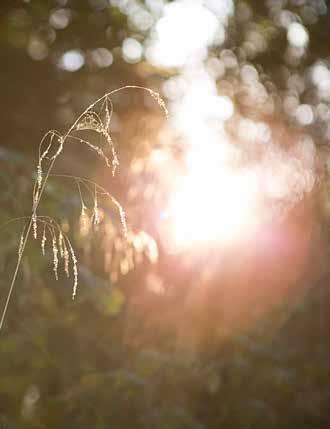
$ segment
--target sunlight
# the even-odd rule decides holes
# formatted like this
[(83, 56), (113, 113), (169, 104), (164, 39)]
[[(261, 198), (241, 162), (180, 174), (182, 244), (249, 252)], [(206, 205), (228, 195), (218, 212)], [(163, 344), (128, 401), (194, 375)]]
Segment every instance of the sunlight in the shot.
[(258, 184), (256, 176), (251, 171), (234, 170), (222, 162), (223, 158), (221, 152), (214, 147), (212, 152), (208, 151), (207, 159), (201, 158), (201, 153), (194, 154), (195, 147), (188, 157), (188, 173), (180, 180), (170, 202), (169, 207), (170, 233), (175, 244), (179, 248), (203, 243), (205, 244), (215, 242), (230, 243), (246, 236), (255, 224), (257, 218)]
[[(215, 15), (200, 2), (194, 2), (187, 0), (181, 0), (183, 1), (171, 3), (166, 6), (164, 15), (157, 23), (155, 30), (156, 39), (147, 52), (148, 59), (154, 63), (162, 66), (173, 67), (178, 67), (182, 66), (188, 61), (196, 56), (196, 52), (203, 52), (203, 56), (206, 56), (206, 47), (213, 41), (219, 25)], [(198, 27), (198, 32), (195, 31)]]

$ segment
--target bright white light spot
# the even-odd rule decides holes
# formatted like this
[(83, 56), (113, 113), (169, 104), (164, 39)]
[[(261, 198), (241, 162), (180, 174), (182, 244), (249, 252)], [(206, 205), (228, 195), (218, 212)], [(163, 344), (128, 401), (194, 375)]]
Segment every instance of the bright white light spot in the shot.
[(228, 18), (228, 17), (232, 15), (234, 11), (234, 5), (232, 0), (204, 0), (204, 2), (205, 6), (213, 12), (218, 18), (220, 21), (225, 22)]
[(173, 117), (174, 125), (190, 144), (197, 143), (202, 141), (215, 142), (219, 140), (219, 132), (222, 128), (223, 122), (231, 117), (234, 111), (233, 101), (228, 96), (218, 96), (217, 89), (214, 81), (206, 71), (202, 69), (201, 70), (192, 72), (190, 76), (186, 75), (185, 94), (173, 107)]
[(156, 149), (151, 152), (149, 160), (154, 165), (152, 166), (158, 165), (158, 166), (162, 164), (166, 161), (168, 160), (168, 154), (165, 150), (161, 149)]
[(240, 138), (240, 139), (253, 142), (257, 140), (258, 134), (258, 129), (257, 124), (253, 121), (249, 119), (242, 119), (239, 124), (238, 130), (238, 134)]
[(154, 16), (159, 17), (161, 14), (165, 5), (165, 0), (145, 0), (145, 4), (148, 9), (150, 10), (153, 15)]
[(62, 69), (70, 72), (74, 72), (80, 69), (84, 64), (85, 60), (84, 56), (82, 52), (78, 50), (70, 50), (63, 54), (60, 59), (58, 66)]
[(311, 72), (311, 79), (314, 84), (314, 85), (318, 86), (322, 81), (327, 80), (330, 78), (330, 74), (328, 69), (324, 63), (317, 63), (312, 67)]
[(257, 81), (258, 81), (259, 77), (258, 72), (255, 67), (249, 64), (245, 64), (242, 68), (241, 71), (241, 75), (243, 82), (248, 83), (253, 83)]
[(165, 96), (169, 99), (173, 101), (181, 98), (184, 94), (186, 87), (186, 83), (185, 79), (179, 76), (175, 76), (165, 81), (163, 85), (162, 84), (162, 89)]
[(299, 104), (299, 102), (298, 98), (294, 95), (289, 95), (284, 99), (283, 104), (283, 106), (286, 113), (290, 114), (294, 114), (295, 111)]
[(126, 38), (123, 43), (122, 48), (123, 56), (126, 62), (131, 63), (136, 63), (140, 61), (142, 56), (142, 50), (143, 52), (142, 45), (136, 39), (132, 38)]
[(214, 169), (217, 153), (207, 153), (207, 160), (199, 156), (198, 164), (190, 165), (189, 172), (179, 185), (171, 200), (169, 210), (170, 228), (176, 247), (190, 246), (194, 244), (219, 242), (223, 244), (234, 241), (249, 233), (249, 228), (255, 225), (257, 204), (257, 183), (256, 178), (252, 173), (235, 171), (220, 163)]
[(222, 61), (215, 57), (211, 57), (213, 58), (209, 58), (207, 62), (207, 70), (208, 72), (215, 80), (221, 78), (225, 73), (225, 67), (223, 61)]
[(149, 30), (153, 23), (153, 18), (151, 14), (142, 8), (135, 12), (130, 15), (130, 20), (136, 28), (140, 30), (141, 31), (145, 31)]
[(205, 58), (207, 51), (207, 47), (212, 44), (217, 34), (219, 26), (219, 21), (214, 13), (213, 13), (199, 1), (182, 0), (166, 5), (164, 9), (164, 13), (155, 26), (155, 38), (147, 51), (148, 59), (153, 63), (160, 66), (171, 67), (179, 67), (190, 61), (196, 60), (196, 58)]
[(227, 69), (232, 69), (237, 68), (238, 64), (238, 62), (237, 58), (235, 54), (232, 50), (226, 49), (221, 52), (221, 59)]
[(266, 195), (270, 198), (275, 199), (288, 199), (292, 196), (293, 188), (299, 180), (297, 170), (296, 172), (295, 166), (290, 164), (290, 162), (285, 162), (282, 160), (274, 157), (266, 164), (267, 168), (264, 168), (263, 175), (263, 181), (264, 191)]
[(313, 122), (314, 118), (314, 114), (312, 109), (310, 105), (304, 104), (302, 104), (297, 107), (295, 114), (296, 118), (301, 125), (309, 125)]
[(308, 43), (309, 39), (309, 36), (307, 31), (303, 25), (299, 23), (295, 22), (294, 22), (290, 24), (287, 35), (289, 43), (294, 47), (299, 48), (305, 48)]
[(251, 142), (266, 143), (271, 140), (271, 132), (270, 128), (266, 123), (260, 122), (256, 122), (249, 119), (242, 119), (239, 124), (238, 129), (238, 134), (240, 138), (244, 141)]
[(154, 15), (160, 15), (163, 10), (164, 6), (164, 0), (145, 0), (145, 3), (146, 5), (152, 13)]
[(208, 111), (209, 109), (210, 116), (214, 115), (214, 117), (224, 121), (228, 120), (233, 114), (234, 112), (234, 108), (232, 100), (227, 96), (215, 96), (210, 99), (210, 104), (207, 109)]
[(262, 143), (268, 143), (271, 139), (271, 132), (270, 128), (267, 124), (262, 122), (258, 122), (257, 125), (257, 140)]
[(320, 82), (319, 85), (318, 89), (319, 97), (324, 100), (329, 101), (330, 99), (330, 78)]

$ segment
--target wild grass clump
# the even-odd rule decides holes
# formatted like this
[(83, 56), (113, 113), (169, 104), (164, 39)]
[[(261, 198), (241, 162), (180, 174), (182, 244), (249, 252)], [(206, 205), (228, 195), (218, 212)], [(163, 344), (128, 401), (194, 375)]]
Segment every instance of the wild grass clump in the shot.
[[(100, 197), (105, 197), (114, 205), (118, 212), (124, 236), (127, 237), (127, 228), (125, 212), (120, 203), (107, 191), (101, 186), (86, 178), (69, 175), (56, 175), (52, 173), (56, 161), (62, 155), (66, 145), (71, 143), (82, 144), (86, 146), (105, 162), (106, 166), (110, 168), (114, 177), (119, 162), (115, 146), (110, 133), (110, 128), (113, 111), (113, 103), (111, 97), (115, 94), (127, 89), (136, 89), (145, 91), (154, 98), (167, 116), (168, 113), (164, 102), (157, 93), (148, 88), (137, 86), (124, 86), (102, 96), (84, 110), (64, 134), (54, 130), (48, 131), (40, 141), (35, 181), (33, 186), (31, 215), (11, 220), (26, 220), (19, 241), (16, 266), (14, 271), (2, 314), (0, 324), (0, 330), (2, 329), (8, 307), (29, 237), (31, 233), (36, 241), (40, 237), (41, 254), (45, 256), (47, 243), (50, 243), (52, 254), (54, 276), (58, 281), (58, 276), (60, 261), (67, 277), (73, 276), (72, 298), (74, 299), (77, 293), (78, 281), (78, 261), (73, 247), (68, 236), (58, 222), (53, 217), (40, 215), (38, 209), (47, 183), (50, 177), (54, 176), (67, 178), (72, 180), (76, 183), (81, 203), (81, 212), (79, 222), (81, 235), (88, 234), (90, 223), (97, 227), (102, 221), (101, 211), (99, 207)], [(90, 142), (84, 135), (85, 131), (97, 133), (101, 137), (98, 144)], [(90, 209), (85, 202), (84, 191), (88, 192), (92, 198), (93, 204)], [(88, 211), (92, 209), (92, 216), (88, 217)]]

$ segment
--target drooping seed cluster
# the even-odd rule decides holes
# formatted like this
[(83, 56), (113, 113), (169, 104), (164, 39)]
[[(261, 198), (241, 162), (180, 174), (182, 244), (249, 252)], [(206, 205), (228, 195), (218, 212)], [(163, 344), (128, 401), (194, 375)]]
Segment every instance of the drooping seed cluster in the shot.
[[(42, 253), (45, 257), (46, 251), (47, 236), (51, 236), (51, 247), (53, 266), (53, 270), (56, 281), (59, 279), (58, 272), (60, 259), (63, 260), (63, 266), (65, 274), (69, 279), (70, 275), (70, 259), (72, 263), (72, 272), (74, 281), (73, 286), (72, 297), (74, 298), (77, 292), (78, 276), (77, 259), (74, 250), (68, 237), (62, 230), (59, 224), (53, 219), (47, 216), (36, 216), (36, 223), (43, 224), (43, 231), (40, 244)], [(25, 226), (20, 237), (20, 242), (18, 250), (18, 255), (21, 256), (25, 238), (26, 226)]]
[(57, 235), (53, 234), (52, 241), (53, 260), (53, 269), (55, 276), (56, 280), (58, 280), (58, 250), (56, 236)]
[[(110, 96), (118, 91), (130, 88), (141, 89), (149, 93), (168, 116), (168, 112), (165, 104), (160, 95), (151, 89), (135, 86), (126, 86), (103, 96), (84, 111), (69, 129), (67, 133), (62, 135), (58, 132), (53, 130), (48, 131), (40, 142), (35, 184), (34, 183), (31, 222), (33, 237), (38, 239), (38, 225), (42, 223), (43, 229), (41, 240), (41, 254), (46, 255), (47, 236), (50, 236), (53, 264), (53, 272), (58, 281), (59, 258), (63, 260), (65, 274), (70, 277), (70, 261), (73, 278), (73, 285), (72, 298), (76, 297), (78, 282), (78, 272), (76, 255), (70, 241), (56, 221), (48, 216), (38, 216), (37, 211), (40, 200), (55, 161), (62, 152), (65, 142), (76, 142), (84, 144), (104, 160), (107, 166), (111, 168), (114, 176), (119, 163), (115, 145), (110, 133), (110, 125), (113, 112), (113, 105)], [(87, 179), (67, 176), (75, 180), (78, 186), (82, 208), (79, 222), (81, 235), (87, 235), (92, 224), (96, 227), (103, 221), (104, 214), (99, 205), (99, 194), (108, 197), (118, 210), (119, 215), (124, 235), (124, 240), (128, 238), (125, 212), (119, 202), (103, 188)], [(83, 200), (80, 184), (84, 185), (88, 192), (94, 194), (92, 212), (90, 218), (87, 213), (88, 209)], [(96, 144), (80, 136), (83, 131), (95, 132), (104, 137)], [(24, 228), (20, 240), (18, 252), (20, 259), (23, 254), (28, 234)], [(121, 262), (121, 273), (127, 272), (132, 264), (125, 262)], [(94, 184), (94, 193), (89, 186)], [(123, 247), (117, 242), (117, 247)], [(43, 166), (46, 161), (47, 167)]]

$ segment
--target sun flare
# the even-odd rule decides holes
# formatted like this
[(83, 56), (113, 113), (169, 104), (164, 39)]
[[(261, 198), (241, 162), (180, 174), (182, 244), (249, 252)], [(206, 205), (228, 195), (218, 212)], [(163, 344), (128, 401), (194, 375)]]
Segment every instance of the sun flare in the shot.
[(177, 185), (170, 201), (168, 214), (172, 239), (177, 247), (187, 247), (197, 244), (205, 244), (217, 242), (226, 243), (232, 242), (247, 235), (255, 223), (257, 218), (258, 184), (255, 176), (249, 171), (234, 169), (223, 163), (219, 162), (218, 151), (208, 152), (208, 160), (202, 159), (197, 156), (190, 156), (190, 162), (187, 173), (177, 181)]

